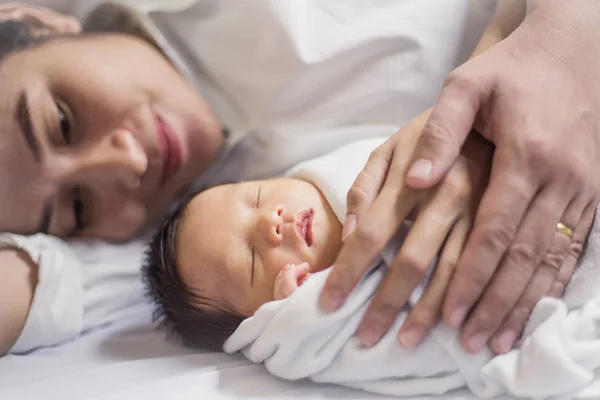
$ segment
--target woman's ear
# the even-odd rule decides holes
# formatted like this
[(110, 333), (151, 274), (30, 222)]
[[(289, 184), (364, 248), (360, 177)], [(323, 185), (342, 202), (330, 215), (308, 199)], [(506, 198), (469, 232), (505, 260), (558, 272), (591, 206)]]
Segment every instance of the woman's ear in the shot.
[(0, 5), (0, 23), (9, 20), (19, 21), (28, 27), (30, 35), (34, 38), (64, 34), (76, 34), (81, 32), (81, 24), (75, 17), (59, 13), (44, 7), (19, 3), (4, 3)]

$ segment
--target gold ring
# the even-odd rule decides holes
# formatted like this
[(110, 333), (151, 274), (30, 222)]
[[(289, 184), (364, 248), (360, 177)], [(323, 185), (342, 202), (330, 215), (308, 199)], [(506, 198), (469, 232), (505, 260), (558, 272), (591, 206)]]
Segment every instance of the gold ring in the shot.
[(571, 240), (573, 239), (573, 232), (570, 228), (563, 224), (564, 223), (559, 222), (557, 225), (557, 231), (564, 234)]

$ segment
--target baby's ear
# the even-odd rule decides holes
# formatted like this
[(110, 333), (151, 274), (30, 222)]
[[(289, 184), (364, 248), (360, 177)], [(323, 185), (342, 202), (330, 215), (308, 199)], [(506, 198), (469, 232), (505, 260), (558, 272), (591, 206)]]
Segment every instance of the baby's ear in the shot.
[(80, 23), (75, 17), (59, 13), (45, 7), (19, 3), (5, 3), (0, 5), (0, 23), (11, 20), (21, 22), (26, 26), (31, 36), (35, 38), (46, 36), (65, 34), (76, 34), (81, 32), (82, 28)]

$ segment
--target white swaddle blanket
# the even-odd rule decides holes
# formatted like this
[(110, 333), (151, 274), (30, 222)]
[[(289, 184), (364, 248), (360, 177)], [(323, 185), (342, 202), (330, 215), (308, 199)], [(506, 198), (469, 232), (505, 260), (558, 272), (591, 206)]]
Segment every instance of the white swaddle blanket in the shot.
[[(316, 382), (333, 383), (387, 395), (408, 396), (443, 393), (466, 386), (478, 396), (489, 397), (505, 394), (538, 398), (598, 398), (600, 394), (600, 380), (595, 379), (595, 372), (600, 363), (600, 296), (596, 297), (596, 285), (589, 282), (600, 282), (600, 272), (595, 261), (600, 255), (600, 239), (596, 220), (590, 243), (563, 301), (547, 298), (539, 302), (527, 326), (525, 338), (519, 348), (496, 358), (488, 348), (477, 355), (468, 354), (461, 348), (456, 331), (442, 324), (438, 325), (418, 349), (411, 350), (401, 347), (396, 340), (398, 331), (407, 314), (408, 307), (398, 318), (393, 327), (377, 345), (371, 348), (361, 346), (356, 335), (360, 321), (377, 287), (401, 244), (403, 232), (399, 232), (373, 264), (369, 274), (362, 280), (341, 309), (331, 314), (321, 313), (318, 304), (318, 295), (331, 269), (315, 274), (287, 299), (271, 302), (261, 307), (254, 316), (246, 319), (225, 344), (224, 350), (229, 353), (240, 351), (254, 363), (263, 362), (272, 374), (287, 379), (308, 378)], [(364, 165), (371, 151), (382, 142), (382, 138), (356, 142), (326, 156), (300, 164), (287, 175), (310, 181), (322, 191), (340, 220), (345, 217), (345, 196), (353, 181)], [(414, 304), (421, 292), (422, 286), (411, 295), (410, 304)]]

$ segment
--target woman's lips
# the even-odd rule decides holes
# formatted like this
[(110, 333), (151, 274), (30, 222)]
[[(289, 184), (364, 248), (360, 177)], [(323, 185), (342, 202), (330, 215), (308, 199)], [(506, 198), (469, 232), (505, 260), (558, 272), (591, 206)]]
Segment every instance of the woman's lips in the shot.
[(295, 223), (296, 230), (301, 238), (304, 240), (309, 248), (312, 244), (312, 225), (314, 214), (314, 209), (308, 209), (297, 213)]
[(161, 186), (164, 186), (172, 176), (176, 174), (181, 165), (181, 149), (179, 141), (173, 130), (169, 124), (157, 114), (155, 116), (159, 142), (163, 159), (163, 168), (161, 180)]

